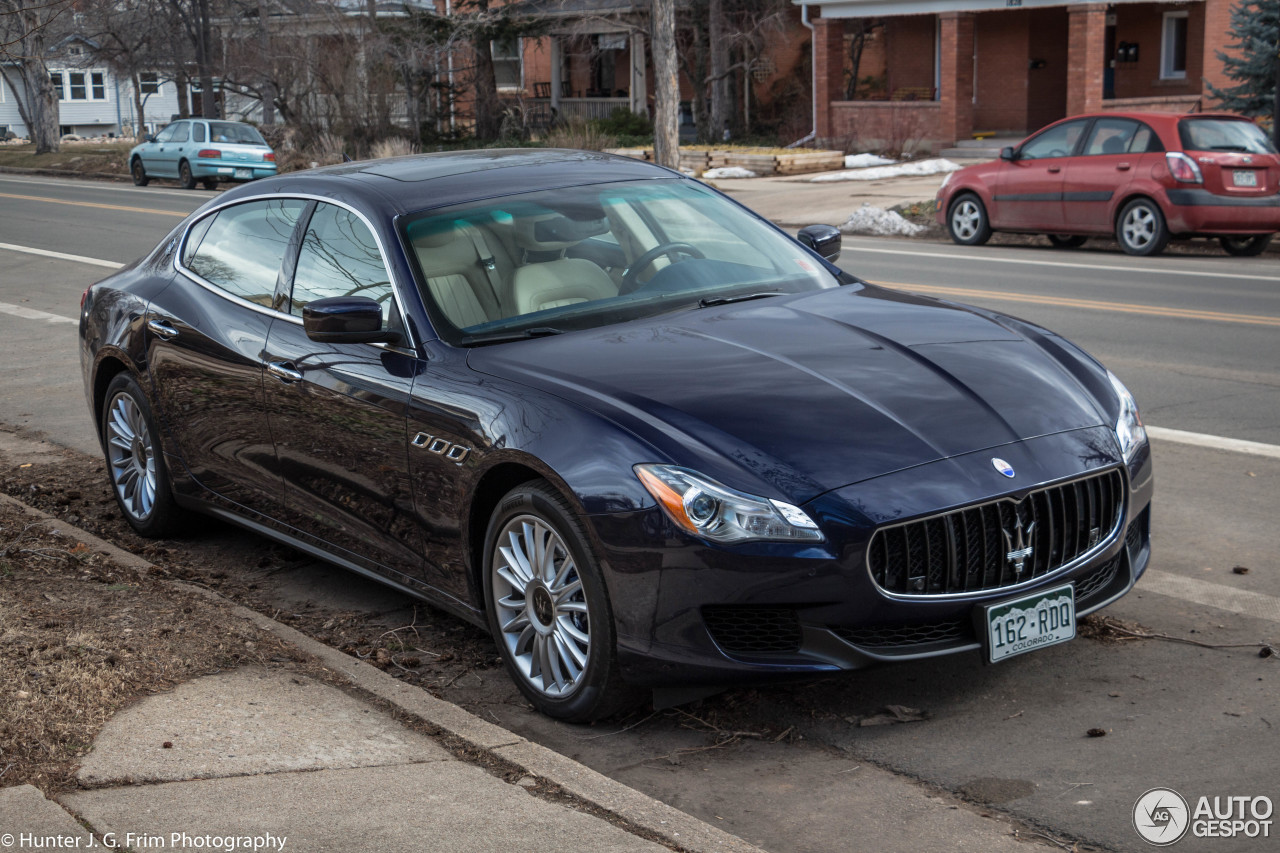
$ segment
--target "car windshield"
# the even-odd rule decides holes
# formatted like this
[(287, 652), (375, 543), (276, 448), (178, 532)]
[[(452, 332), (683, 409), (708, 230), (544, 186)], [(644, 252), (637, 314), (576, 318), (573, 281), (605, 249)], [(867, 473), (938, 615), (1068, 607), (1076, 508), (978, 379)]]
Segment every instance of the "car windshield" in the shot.
[(415, 263), (418, 285), (441, 337), (450, 342), (469, 345), (604, 326), (676, 310), (834, 287), (841, 282), (806, 250), (709, 188), (694, 182), (677, 180), (602, 184), (521, 194), (404, 217), (401, 232)]
[(214, 142), (234, 144), (267, 145), (265, 141), (254, 127), (237, 122), (209, 121), (210, 141)]
[(1250, 121), (1219, 118), (1189, 118), (1179, 121), (1180, 138), (1184, 149), (1199, 151), (1232, 151), (1257, 154), (1276, 153), (1276, 149), (1262, 129)]

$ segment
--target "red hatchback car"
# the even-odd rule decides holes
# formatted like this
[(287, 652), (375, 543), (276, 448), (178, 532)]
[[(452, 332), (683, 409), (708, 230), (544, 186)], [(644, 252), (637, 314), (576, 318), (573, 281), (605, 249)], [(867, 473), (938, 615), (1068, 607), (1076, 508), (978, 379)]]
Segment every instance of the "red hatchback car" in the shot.
[(1051, 124), (1015, 147), (1002, 149), (1000, 160), (970, 166), (950, 175), (937, 192), (937, 216), (955, 242), (967, 245), (985, 244), (993, 231), (1045, 233), (1056, 247), (1079, 247), (1089, 236), (1114, 235), (1127, 254), (1150, 255), (1162, 252), (1170, 239), (1204, 236), (1217, 237), (1225, 251), (1236, 256), (1262, 253), (1280, 226), (1280, 156), (1263, 130), (1247, 118), (1228, 114), (1108, 113), (1073, 117)]

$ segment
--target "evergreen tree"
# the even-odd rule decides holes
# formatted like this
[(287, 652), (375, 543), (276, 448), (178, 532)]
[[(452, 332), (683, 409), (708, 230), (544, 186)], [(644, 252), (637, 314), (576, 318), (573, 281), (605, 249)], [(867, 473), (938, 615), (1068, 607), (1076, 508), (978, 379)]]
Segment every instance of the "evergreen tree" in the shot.
[(1254, 117), (1267, 116), (1271, 118), (1273, 140), (1280, 146), (1280, 0), (1243, 0), (1232, 10), (1230, 32), (1236, 43), (1228, 45), (1229, 53), (1218, 51), (1217, 56), (1223, 63), (1227, 76), (1239, 84), (1222, 89), (1210, 86), (1211, 94), (1221, 101), (1221, 107)]

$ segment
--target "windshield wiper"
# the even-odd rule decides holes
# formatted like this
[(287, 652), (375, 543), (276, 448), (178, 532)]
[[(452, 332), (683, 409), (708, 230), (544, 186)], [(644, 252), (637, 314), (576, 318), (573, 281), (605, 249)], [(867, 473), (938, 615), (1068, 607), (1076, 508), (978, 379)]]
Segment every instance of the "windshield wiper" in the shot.
[(780, 291), (767, 291), (741, 295), (704, 298), (700, 299), (698, 304), (700, 308), (705, 308), (720, 305), (742, 302), (779, 295)]
[(465, 346), (478, 346), (557, 335), (562, 334), (562, 330), (551, 327), (534, 327), (527, 329), (510, 332), (500, 332), (463, 336), (460, 343)]

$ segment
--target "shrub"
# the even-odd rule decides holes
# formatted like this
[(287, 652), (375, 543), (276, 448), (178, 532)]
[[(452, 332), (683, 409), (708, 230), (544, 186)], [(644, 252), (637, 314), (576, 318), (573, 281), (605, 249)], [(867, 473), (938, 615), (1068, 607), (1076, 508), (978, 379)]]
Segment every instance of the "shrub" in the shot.
[(629, 108), (619, 107), (614, 109), (608, 118), (595, 120), (591, 122), (602, 132), (615, 137), (652, 137), (654, 130), (652, 121), (646, 116), (633, 112)]
[(545, 142), (548, 147), (590, 150), (601, 150), (617, 147), (617, 140), (615, 136), (600, 129), (597, 122), (592, 122), (579, 118), (572, 118), (552, 128), (545, 137)]

